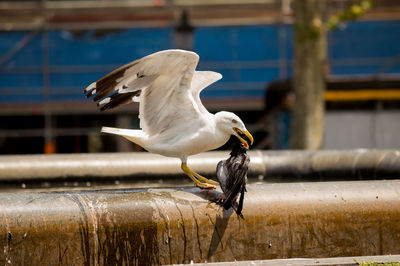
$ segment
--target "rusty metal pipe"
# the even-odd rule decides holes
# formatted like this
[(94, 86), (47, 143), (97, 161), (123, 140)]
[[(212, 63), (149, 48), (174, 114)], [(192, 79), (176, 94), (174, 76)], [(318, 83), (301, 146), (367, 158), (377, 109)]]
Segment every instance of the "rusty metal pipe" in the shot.
[[(105, 154), (34, 155), (14, 155), (0, 156), (0, 182), (23, 181), (35, 179), (44, 180), (61, 178), (65, 179), (72, 178), (82, 180), (93, 178), (97, 180), (108, 178), (123, 178), (146, 179), (184, 176), (180, 168), (180, 160), (173, 158), (169, 158), (147, 153), (109, 153)], [(332, 151), (249, 151), (250, 158), (249, 177), (263, 176), (266, 180), (289, 181), (304, 179), (319, 180), (384, 179), (400, 177), (400, 151), (396, 150), (362, 150)], [(214, 176), (216, 165), (219, 160), (227, 158), (229, 152), (207, 152), (189, 158), (188, 164), (196, 171), (207, 176)]]
[(325, 257), (400, 254), (400, 181), (364, 181), (252, 184), (248, 186), (243, 210), (244, 220), (238, 218), (232, 210), (226, 210), (209, 201), (218, 196), (219, 191), (203, 191), (197, 188), (118, 190), (79, 192), (47, 193), (0, 193), (0, 245), (3, 251), (0, 255), (0, 264), (26, 265), (140, 265), (243, 260), (256, 260), (301, 257)]

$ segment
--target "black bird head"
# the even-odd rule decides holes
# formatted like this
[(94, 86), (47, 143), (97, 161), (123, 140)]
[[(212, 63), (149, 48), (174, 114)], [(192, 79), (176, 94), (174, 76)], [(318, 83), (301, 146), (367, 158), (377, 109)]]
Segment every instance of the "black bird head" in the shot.
[(242, 142), (237, 139), (235, 139), (233, 143), (232, 148), (230, 154), (233, 158), (233, 156), (237, 156), (239, 154), (243, 154), (247, 152), (247, 150)]

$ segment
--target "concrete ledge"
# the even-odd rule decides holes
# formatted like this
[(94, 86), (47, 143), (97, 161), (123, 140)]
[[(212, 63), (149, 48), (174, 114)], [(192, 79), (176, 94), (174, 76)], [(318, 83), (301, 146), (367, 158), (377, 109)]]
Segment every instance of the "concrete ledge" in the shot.
[(217, 262), (307, 257), (311, 258), (328, 257), (400, 254), (400, 181), (353, 181), (349, 182), (326, 182), (259, 184), (249, 185), (244, 204), (244, 220), (240, 219), (230, 210), (224, 210), (210, 201), (219, 195), (219, 191), (204, 191), (195, 188), (121, 190), (51, 193), (0, 193), (0, 246), (4, 247), (0, 255), (0, 264), (25, 265), (84, 265), (157, 264), (166, 264), (198, 262)]
[(291, 266), (303, 265), (312, 266), (356, 266), (360, 263), (371, 263), (369, 265), (380, 265), (386, 263), (396, 262), (400, 265), (400, 255), (387, 255), (383, 256), (371, 256), (349, 257), (322, 258), (305, 258), (283, 259), (266, 260), (248, 261), (223, 262), (211, 263), (197, 263), (192, 265), (203, 266), (228, 266), (232, 265), (239, 266), (257, 265), (264, 266), (276, 266), (274, 265)]

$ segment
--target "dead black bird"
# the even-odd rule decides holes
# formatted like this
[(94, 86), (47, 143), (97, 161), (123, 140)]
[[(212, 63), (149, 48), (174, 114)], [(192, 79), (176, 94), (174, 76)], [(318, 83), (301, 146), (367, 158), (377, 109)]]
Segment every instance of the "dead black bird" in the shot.
[[(250, 161), (249, 157), (247, 154), (247, 150), (241, 142), (235, 140), (231, 151), (230, 156), (227, 160), (220, 161), (217, 166), (217, 178), (220, 184), (223, 194), (217, 199), (217, 203), (220, 203), (225, 209), (229, 209), (231, 207), (235, 210), (236, 214), (243, 218), (242, 211), (243, 208), (244, 194), (246, 192), (246, 188), (248, 165)], [(239, 199), (239, 203), (237, 203), (237, 199), (240, 193), (241, 194)]]

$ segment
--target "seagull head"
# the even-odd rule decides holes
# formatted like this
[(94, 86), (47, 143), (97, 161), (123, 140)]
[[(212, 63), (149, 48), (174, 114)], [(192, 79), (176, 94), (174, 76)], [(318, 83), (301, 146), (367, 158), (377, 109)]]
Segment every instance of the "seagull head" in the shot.
[(237, 137), (243, 144), (246, 149), (248, 149), (249, 145), (245, 138), (250, 141), (250, 145), (253, 144), (254, 139), (253, 138), (253, 137), (247, 129), (242, 121), (238, 116), (233, 113), (224, 111), (220, 112), (219, 111), (216, 115), (218, 127), (223, 131), (230, 135), (233, 135)]

